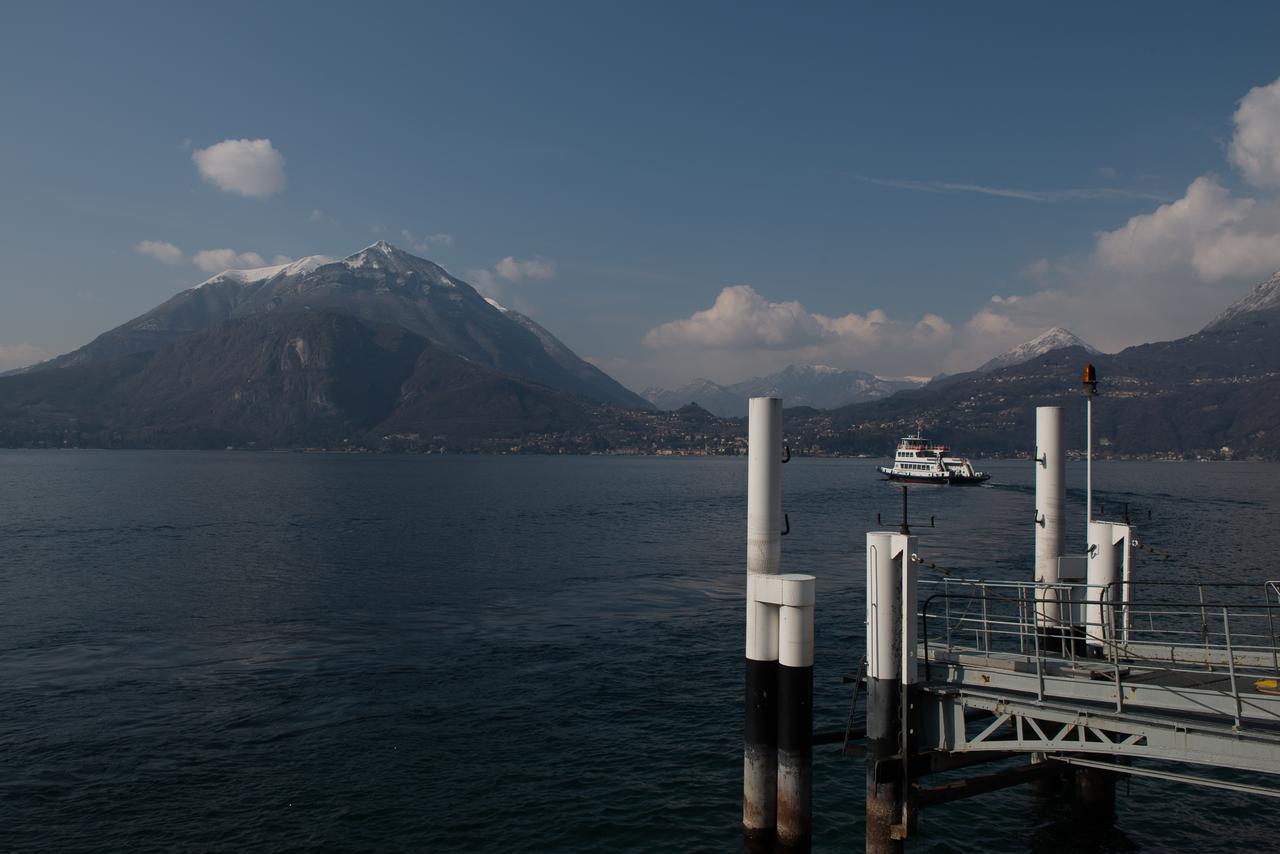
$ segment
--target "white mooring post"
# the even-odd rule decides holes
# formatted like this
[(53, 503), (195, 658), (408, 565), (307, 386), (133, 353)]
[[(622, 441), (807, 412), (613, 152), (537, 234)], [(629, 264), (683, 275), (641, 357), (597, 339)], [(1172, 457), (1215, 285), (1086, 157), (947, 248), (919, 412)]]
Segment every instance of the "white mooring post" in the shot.
[(748, 448), (746, 662), (743, 819), (744, 837), (749, 850), (771, 846), (775, 837), (777, 820), (777, 710), (778, 608), (759, 599), (758, 582), (779, 573), (782, 521), (780, 484), (782, 448), (780, 399), (752, 398), (749, 403)]
[(812, 575), (780, 574), (780, 540), (786, 524), (781, 508), (781, 467), (783, 460), (780, 399), (764, 397), (749, 400), (746, 655), (743, 804), (744, 840), (748, 851), (790, 850), (807, 851), (811, 841), (813, 619), (816, 581)]
[(1035, 484), (1035, 581), (1050, 588), (1037, 598), (1036, 626), (1041, 635), (1058, 634), (1059, 622), (1065, 615), (1060, 612), (1057, 592), (1051, 588), (1059, 583), (1059, 562), (1063, 552), (1063, 508), (1065, 501), (1065, 458), (1062, 439), (1062, 409), (1056, 406), (1039, 406), (1036, 411)]
[(867, 533), (866, 554), (867, 693), (866, 754), (866, 851), (879, 854), (900, 853), (911, 821), (908, 815), (906, 765), (900, 758), (910, 755), (911, 710), (914, 687), (917, 680), (916, 651), (916, 569), (910, 557), (916, 550), (916, 537), (886, 532)]
[(1117, 643), (1123, 633), (1127, 616), (1125, 606), (1128, 600), (1130, 528), (1127, 524), (1091, 521), (1087, 565), (1087, 604), (1085, 610), (1088, 648), (1091, 655), (1098, 657), (1107, 657), (1104, 643)]
[(808, 851), (811, 844), (812, 812), (812, 698), (813, 689), (815, 578), (811, 575), (787, 574), (780, 576), (782, 584), (779, 609), (779, 660), (777, 690), (778, 704), (777, 805), (777, 842), (783, 851)]

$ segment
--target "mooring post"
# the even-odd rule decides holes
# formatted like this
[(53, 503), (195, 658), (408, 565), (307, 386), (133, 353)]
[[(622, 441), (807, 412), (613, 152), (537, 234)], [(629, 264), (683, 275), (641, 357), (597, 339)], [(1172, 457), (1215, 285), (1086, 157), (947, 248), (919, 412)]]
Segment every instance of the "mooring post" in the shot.
[(1118, 564), (1112, 523), (1090, 520), (1086, 576), (1087, 603), (1085, 609), (1085, 622), (1087, 650), (1090, 656), (1096, 658), (1109, 658), (1110, 654), (1104, 646), (1115, 642), (1114, 632), (1115, 616), (1119, 610), (1118, 601), (1122, 593), (1120, 586), (1120, 568)]
[(1070, 603), (1058, 603), (1059, 563), (1063, 548), (1063, 506), (1065, 502), (1065, 470), (1062, 437), (1062, 410), (1056, 406), (1039, 406), (1036, 411), (1035, 488), (1035, 581), (1042, 586), (1036, 598), (1036, 628), (1043, 646), (1057, 650), (1063, 635), (1062, 619), (1070, 617)]
[(909, 824), (906, 771), (910, 754), (911, 693), (916, 680), (915, 595), (915, 567), (911, 560), (916, 538), (887, 532), (867, 533), (866, 569), (867, 613), (866, 835), (866, 851), (881, 854), (902, 851)]
[(764, 397), (750, 399), (748, 437), (747, 584), (743, 805), (744, 840), (748, 851), (766, 851), (774, 845), (777, 823), (777, 787), (778, 709), (777, 702), (779, 606), (766, 602), (758, 593), (756, 583), (775, 580), (780, 568), (782, 435), (780, 399)]
[(812, 838), (812, 713), (814, 648), (813, 641), (815, 593), (816, 581), (812, 575), (786, 574), (781, 576), (782, 583), (779, 630), (777, 765), (777, 839), (779, 850), (787, 852), (808, 852)]

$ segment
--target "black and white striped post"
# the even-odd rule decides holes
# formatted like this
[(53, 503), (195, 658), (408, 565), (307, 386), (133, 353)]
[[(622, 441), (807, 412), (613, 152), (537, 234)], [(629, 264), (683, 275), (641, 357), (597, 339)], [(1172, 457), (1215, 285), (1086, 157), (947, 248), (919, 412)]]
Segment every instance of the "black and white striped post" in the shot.
[(866, 569), (867, 611), (866, 851), (878, 854), (901, 853), (910, 823), (905, 757), (910, 757), (911, 713), (914, 688), (918, 678), (916, 662), (916, 571), (911, 559), (916, 547), (916, 537), (886, 532), (867, 533)]
[(781, 466), (782, 462), (781, 401), (776, 398), (752, 398), (749, 405), (746, 654), (743, 813), (744, 840), (748, 851), (807, 851), (811, 843), (813, 624), (816, 582), (812, 575), (780, 574), (780, 542), (786, 522), (781, 509)]
[(812, 843), (812, 703), (813, 691), (815, 578), (811, 575), (787, 574), (781, 576), (779, 636), (778, 699), (777, 840), (782, 851), (808, 851)]

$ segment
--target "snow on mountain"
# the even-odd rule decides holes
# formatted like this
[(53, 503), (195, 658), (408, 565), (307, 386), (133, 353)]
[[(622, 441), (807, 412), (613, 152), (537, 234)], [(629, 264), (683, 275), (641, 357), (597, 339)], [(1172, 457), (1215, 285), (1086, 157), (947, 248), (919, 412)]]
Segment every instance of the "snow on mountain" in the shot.
[(1081, 347), (1091, 354), (1099, 354), (1098, 350), (1068, 330), (1062, 327), (1052, 327), (1031, 340), (1015, 347), (993, 358), (977, 369), (980, 373), (986, 373), (1026, 362), (1058, 349), (1076, 346)]
[(244, 270), (228, 270), (178, 294), (153, 309), (101, 335), (85, 346), (42, 365), (41, 369), (65, 367), (133, 353), (156, 352), (215, 325), (267, 314), (328, 312), (349, 315), (367, 323), (396, 326), (420, 336), (447, 353), (497, 371), (599, 401), (638, 407), (648, 406), (644, 400), (580, 357), (544, 328), (528, 318), (485, 300), (477, 291), (436, 264), (380, 241), (338, 261), (322, 256), (310, 256), (288, 264)]
[(320, 255), (311, 255), (286, 264), (248, 269), (228, 269), (194, 286), (198, 288), (221, 281), (232, 281), (241, 284), (249, 284), (268, 280), (278, 275), (305, 275), (326, 264), (334, 263), (335, 259)]
[(1204, 327), (1205, 332), (1229, 326), (1253, 313), (1280, 308), (1280, 272), (1276, 272), (1268, 279), (1256, 285), (1241, 299), (1231, 305)]

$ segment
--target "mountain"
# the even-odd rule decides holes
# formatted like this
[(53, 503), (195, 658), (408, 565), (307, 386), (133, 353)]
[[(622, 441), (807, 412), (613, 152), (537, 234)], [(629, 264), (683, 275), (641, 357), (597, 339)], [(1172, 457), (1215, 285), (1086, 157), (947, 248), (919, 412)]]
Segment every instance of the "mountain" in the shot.
[(830, 451), (888, 453), (899, 436), (921, 427), (927, 435), (968, 453), (1029, 451), (1036, 405), (1062, 405), (1065, 431), (1077, 449), (1084, 444), (1084, 409), (1079, 378), (1084, 363), (1093, 362), (1099, 376), (1099, 394), (1094, 405), (1094, 434), (1101, 450), (1122, 454), (1185, 454), (1280, 459), (1280, 299), (1275, 277), (1259, 286), (1198, 333), (1177, 340), (1133, 346), (1113, 355), (1093, 353), (1081, 346), (1057, 347), (1029, 360), (985, 373), (964, 375), (878, 401), (845, 407), (805, 429), (833, 437), (813, 439), (816, 446)]
[(1202, 331), (1207, 332), (1224, 329), (1262, 319), (1264, 315), (1280, 311), (1280, 272), (1276, 272), (1267, 280), (1254, 286), (1245, 297), (1230, 306), (1210, 322)]
[(746, 415), (748, 398), (758, 396), (780, 396), (787, 406), (806, 406), (821, 409), (830, 409), (856, 402), (881, 398), (901, 390), (921, 386), (923, 379), (884, 379), (862, 371), (844, 370), (822, 365), (792, 365), (779, 372), (765, 377), (755, 377), (727, 386), (701, 378), (673, 391), (657, 388), (646, 389), (642, 395), (659, 409), (673, 410), (692, 402), (721, 417), (742, 417)]
[(734, 392), (730, 387), (721, 385), (704, 378), (698, 378), (675, 390), (669, 390), (656, 387), (647, 388), (642, 392), (642, 396), (660, 410), (675, 411), (688, 404), (694, 403), (708, 411), (726, 417), (740, 417), (746, 414), (746, 403), (744, 398)]
[(591, 423), (591, 406), (573, 395), (495, 371), (451, 353), (399, 325), (373, 323), (346, 313), (323, 309), (311, 312), (265, 312), (227, 320), (186, 336), (157, 353), (137, 352), (88, 360), (59, 369), (0, 377), (0, 445), (46, 444), (99, 445), (111, 447), (184, 447), (337, 445), (371, 441), (390, 434), (441, 444), (476, 443), (526, 434), (588, 429)]
[(986, 373), (1026, 362), (1044, 355), (1055, 350), (1071, 347), (1079, 347), (1091, 354), (1098, 354), (1100, 351), (1088, 344), (1073, 333), (1062, 327), (1052, 327), (1031, 340), (1015, 347), (993, 358), (977, 369), (978, 373)]
[(547, 330), (522, 315), (501, 309), (438, 265), (380, 241), (340, 261), (316, 255), (285, 265), (221, 273), (175, 296), (150, 311), (103, 334), (80, 349), (24, 370), (29, 373), (87, 364), (110, 357), (159, 351), (190, 335), (222, 322), (261, 315), (335, 310), (372, 323), (396, 325), (419, 336), (445, 352), (490, 369), (601, 402), (647, 407), (648, 403), (575, 354)]

